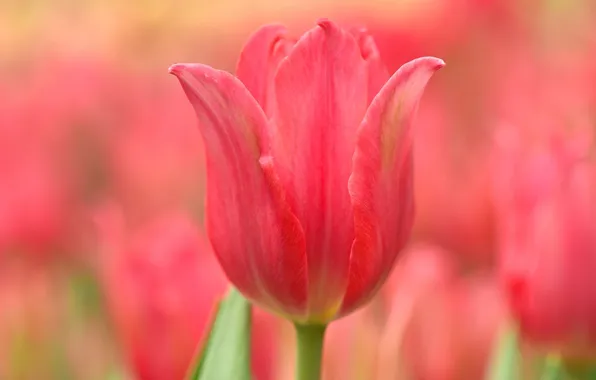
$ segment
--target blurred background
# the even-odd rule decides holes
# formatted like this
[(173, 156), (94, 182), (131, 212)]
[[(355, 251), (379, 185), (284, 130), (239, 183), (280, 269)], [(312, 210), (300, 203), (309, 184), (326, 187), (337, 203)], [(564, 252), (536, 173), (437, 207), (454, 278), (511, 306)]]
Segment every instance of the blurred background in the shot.
[[(193, 112), (175, 78), (167, 74), (168, 65), (177, 62), (200, 62), (233, 72), (240, 49), (250, 33), (263, 23), (282, 22), (297, 36), (313, 26), (319, 17), (329, 17), (345, 26), (366, 26), (376, 39), (384, 61), (392, 71), (410, 59), (428, 54), (443, 58), (448, 64), (432, 81), (418, 111), (415, 174), (417, 217), (413, 238), (388, 283), (367, 308), (334, 324), (329, 332), (324, 368), (326, 380), (385, 379), (424, 380), (481, 379), (496, 332), (507, 313), (497, 278), (496, 263), (504, 214), (499, 192), (495, 193), (495, 163), (510, 159), (494, 142), (512, 125), (528, 146), (541, 139), (545, 131), (592, 131), (596, 116), (596, 3), (591, 0), (182, 0), (170, 1), (148, 0), (1, 0), (0, 5), (0, 379), (73, 379), (156, 380), (181, 379), (211, 316), (213, 303), (228, 287), (202, 232), (204, 185), (204, 156)], [(254, 316), (254, 371), (258, 380), (291, 379), (293, 331), (287, 324), (257, 309)]]

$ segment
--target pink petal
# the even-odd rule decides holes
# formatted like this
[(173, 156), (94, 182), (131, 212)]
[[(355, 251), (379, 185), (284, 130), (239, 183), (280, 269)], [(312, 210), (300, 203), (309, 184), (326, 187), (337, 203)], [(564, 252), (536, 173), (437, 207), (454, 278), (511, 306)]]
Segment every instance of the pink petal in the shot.
[(373, 38), (365, 28), (358, 28), (351, 31), (359, 44), (362, 56), (365, 59), (368, 73), (368, 103), (370, 103), (380, 90), (384, 84), (388, 81), (389, 77), (388, 71), (380, 56), (378, 48)]
[(289, 201), (305, 232), (308, 260), (310, 309), (315, 312), (328, 311), (338, 307), (346, 287), (349, 254), (353, 238), (353, 222), (351, 202), (346, 186), (351, 170), (351, 159), (355, 146), (356, 131), (365, 113), (367, 83), (366, 66), (355, 39), (349, 34), (328, 21), (322, 21), (299, 40), (290, 54), (280, 65), (275, 80), (277, 111), (274, 115), (276, 131), (272, 146), (281, 179), (285, 186)]
[(240, 55), (236, 70), (236, 76), (239, 78), (265, 111), (267, 115), (271, 115), (274, 108), (273, 79), (276, 71), (282, 59), (288, 55), (294, 43), (286, 37), (287, 31), (284, 26), (276, 24), (264, 26), (255, 32), (249, 39), (245, 45)]
[(228, 73), (216, 70), (204, 65), (177, 64), (170, 68), (170, 72), (177, 76), (196, 112), (205, 144), (208, 177), (207, 188), (206, 223), (210, 240), (221, 264), (230, 281), (248, 297), (269, 307), (285, 312), (299, 315), (305, 311), (306, 293), (306, 259), (304, 253), (304, 238), (299, 222), (290, 210), (270, 165), (263, 170), (260, 164), (263, 147), (268, 145), (266, 133), (267, 119), (258, 104), (241, 82)]
[(373, 295), (389, 273), (398, 254), (407, 241), (412, 226), (414, 210), (412, 188), (412, 122), (425, 87), (432, 74), (444, 65), (443, 60), (428, 57), (416, 59), (404, 65), (395, 73), (374, 99), (367, 112), (358, 132), (357, 145), (353, 160), (353, 172), (350, 178), (348, 187), (352, 198), (354, 213), (355, 238), (350, 261), (349, 283), (342, 307), (342, 313), (349, 312)]

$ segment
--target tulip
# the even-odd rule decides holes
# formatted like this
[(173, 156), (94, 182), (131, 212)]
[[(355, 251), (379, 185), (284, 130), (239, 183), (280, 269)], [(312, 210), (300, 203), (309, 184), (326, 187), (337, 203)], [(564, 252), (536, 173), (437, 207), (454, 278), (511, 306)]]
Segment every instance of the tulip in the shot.
[[(387, 322), (379, 343), (379, 359), (378, 372), (388, 378), (402, 378), (408, 371), (411, 376), (424, 372), (428, 374), (449, 368), (449, 359), (442, 355), (449, 343), (445, 338), (449, 333), (448, 329), (444, 329), (446, 323), (426, 323), (426, 330), (418, 326), (435, 316), (445, 320), (446, 295), (454, 282), (455, 270), (446, 252), (431, 246), (419, 246), (411, 249), (404, 253), (404, 258), (396, 268), (383, 292), (388, 307)], [(423, 334), (417, 334), (418, 330), (426, 332)]]
[(496, 199), (501, 209), (501, 227), (500, 267), (504, 286), (511, 311), (525, 340), (541, 350), (553, 351), (566, 357), (576, 357), (593, 356), (596, 352), (596, 291), (593, 285), (593, 279), (596, 268), (596, 224), (594, 220), (596, 200), (596, 177), (593, 163), (587, 160), (585, 138), (580, 141), (564, 138), (558, 133), (550, 133), (546, 140), (528, 144), (525, 140), (522, 149), (521, 140), (516, 134), (500, 136), (499, 166)]
[(482, 379), (485, 374), (498, 329), (505, 316), (504, 309), (496, 283), (493, 279), (479, 277), (471, 279), (460, 279), (445, 290), (439, 290), (434, 295), (428, 294), (420, 299), (404, 334), (402, 362), (410, 373), (410, 379), (432, 380)]
[(497, 284), (492, 277), (477, 276), (464, 278), (456, 277), (454, 261), (448, 252), (431, 246), (410, 249), (395, 271), (395, 282), (390, 283), (393, 293), (386, 327), (380, 339), (379, 378), (405, 378), (413, 380), (437, 380), (482, 379), (497, 330), (506, 313)]
[[(119, 343), (130, 367), (137, 378), (145, 380), (182, 379), (187, 372), (197, 348), (206, 336), (214, 310), (215, 302), (223, 296), (229, 284), (211, 253), (208, 245), (190, 219), (183, 215), (166, 215), (135, 228), (130, 234), (123, 224), (121, 216), (109, 210), (100, 214), (99, 221), (102, 247), (101, 280)], [(274, 337), (276, 322), (271, 316), (259, 311), (253, 316), (253, 368), (258, 379), (271, 379), (276, 348), (276, 342)]]
[(325, 19), (294, 43), (282, 26), (270, 25), (259, 29), (245, 45), (238, 62), (237, 77), (202, 64), (175, 64), (169, 69), (179, 80), (197, 115), (205, 145), (207, 170), (206, 226), (214, 251), (229, 280), (250, 300), (301, 324), (323, 324), (347, 314), (364, 304), (375, 294), (386, 278), (410, 233), (413, 218), (412, 173), (413, 118), (425, 86), (433, 73), (444, 65), (442, 60), (430, 57), (416, 59), (404, 65), (390, 79), (381, 61), (374, 40), (363, 30), (346, 31)]

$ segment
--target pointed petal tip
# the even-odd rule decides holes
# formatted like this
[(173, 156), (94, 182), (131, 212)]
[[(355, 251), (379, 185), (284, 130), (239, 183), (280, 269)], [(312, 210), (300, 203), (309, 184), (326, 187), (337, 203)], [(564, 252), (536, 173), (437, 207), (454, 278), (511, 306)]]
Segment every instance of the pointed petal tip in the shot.
[(321, 28), (325, 31), (328, 32), (338, 29), (338, 26), (328, 18), (320, 18), (317, 22), (317, 26)]
[(428, 57), (423, 57), (416, 59), (411, 62), (415, 62), (418, 64), (424, 64), (428, 65), (431, 69), (431, 70), (436, 71), (444, 67), (446, 64), (442, 59), (430, 56), (426, 56)]
[(198, 72), (209, 73), (207, 72), (219, 71), (207, 65), (198, 63), (175, 63), (168, 68), (168, 72), (173, 75), (178, 76), (187, 71)]
[(172, 65), (168, 68), (168, 73), (178, 77), (186, 67), (188, 65), (180, 63), (177, 63)]
[(435, 66), (436, 70), (443, 68), (446, 64), (445, 61), (439, 58), (431, 57), (435, 62)]
[(177, 63), (170, 66), (168, 70), (169, 73), (175, 76), (182, 82), (188, 83), (193, 77), (198, 78), (211, 79), (220, 77), (221, 71), (204, 64), (194, 63)]

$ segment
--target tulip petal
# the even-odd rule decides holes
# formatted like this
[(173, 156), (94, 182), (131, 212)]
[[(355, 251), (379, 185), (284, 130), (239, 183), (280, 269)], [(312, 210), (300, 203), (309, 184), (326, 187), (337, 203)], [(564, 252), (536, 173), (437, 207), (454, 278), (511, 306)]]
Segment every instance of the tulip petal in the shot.
[(309, 306), (311, 310), (335, 313), (340, 304), (346, 286), (349, 254), (353, 240), (353, 222), (351, 202), (346, 186), (351, 170), (351, 159), (354, 150), (356, 130), (362, 119), (366, 108), (367, 77), (365, 64), (355, 38), (328, 21), (321, 21), (318, 26), (309, 31), (298, 41), (288, 57), (280, 64), (275, 80), (277, 106), (274, 119), (276, 129), (272, 143), (273, 153), (280, 177), (288, 195), (288, 201), (300, 221), (305, 233), (309, 276)]
[(236, 70), (236, 75), (251, 93), (265, 111), (267, 115), (271, 115), (274, 107), (274, 100), (273, 81), (274, 75), (282, 59), (288, 55), (294, 43), (286, 37), (287, 31), (283, 25), (275, 24), (270, 24), (262, 27), (251, 36), (245, 45), (240, 55)]
[(378, 93), (382, 87), (389, 79), (389, 73), (384, 63), (382, 62), (378, 48), (373, 38), (365, 28), (356, 28), (351, 31), (359, 44), (362, 56), (365, 59), (368, 73), (368, 105)]
[(281, 185), (276, 184), (277, 180), (269, 164), (264, 170), (261, 165), (263, 147), (267, 146), (267, 119), (259, 105), (240, 81), (228, 73), (216, 70), (204, 65), (191, 65), (179, 64), (171, 67), (170, 72), (177, 76), (197, 115), (205, 144), (208, 178), (207, 188), (206, 223), (208, 235), (221, 265), (231, 282), (248, 297), (276, 310), (278, 304), (283, 304), (283, 310), (299, 315), (305, 311), (306, 299), (306, 257), (304, 251), (304, 237), (299, 222), (291, 212), (285, 200)]
[(426, 57), (414, 60), (402, 66), (392, 77), (373, 100), (358, 131), (357, 144), (353, 159), (353, 171), (348, 185), (353, 204), (355, 235), (350, 261), (349, 284), (343, 302), (341, 313), (349, 312), (373, 295), (391, 270), (397, 255), (408, 239), (412, 225), (414, 209), (412, 189), (412, 123), (423, 91), (432, 74), (445, 64), (441, 59)]

